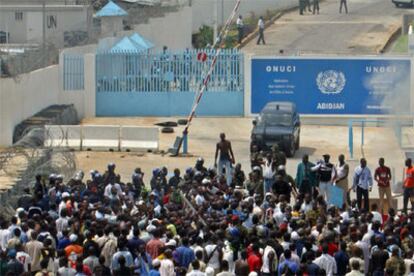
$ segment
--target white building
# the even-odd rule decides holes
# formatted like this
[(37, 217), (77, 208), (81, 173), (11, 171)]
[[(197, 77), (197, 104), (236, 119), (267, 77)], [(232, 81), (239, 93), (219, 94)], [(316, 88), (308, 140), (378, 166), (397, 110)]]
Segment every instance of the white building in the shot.
[[(72, 31), (88, 31), (89, 22), (92, 18), (87, 6), (77, 5), (65, 5), (63, 0), (57, 0), (58, 3), (63, 2), (63, 4), (48, 4), (53, 2), (48, 0), (43, 8), (40, 0), (12, 0), (17, 4), (11, 4), (12, 1), (8, 1), (0, 0), (0, 32), (8, 33), (6, 43), (17, 44), (23, 44), (27, 43), (34, 44), (39, 44), (43, 43), (43, 33), (45, 33), (45, 39), (46, 43), (53, 44), (57, 47), (62, 47), (64, 43), (65, 32)], [(25, 3), (33, 2), (33, 4), (19, 4), (24, 2)], [(72, 2), (71, 0), (68, 0), (67, 3)]]

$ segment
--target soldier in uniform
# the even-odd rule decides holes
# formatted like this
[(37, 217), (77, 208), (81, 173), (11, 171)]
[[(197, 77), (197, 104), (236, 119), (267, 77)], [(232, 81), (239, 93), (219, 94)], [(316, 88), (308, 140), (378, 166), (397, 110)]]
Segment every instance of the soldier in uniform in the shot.
[(388, 269), (394, 271), (394, 274), (392, 275), (404, 275), (405, 273), (405, 267), (404, 260), (399, 255), (399, 250), (398, 246), (394, 246), (392, 249), (392, 254), (390, 258), (386, 261), (386, 263), (385, 267), (387, 271)]
[(294, 179), (291, 175), (287, 174), (286, 169), (284, 165), (279, 165), (277, 169), (277, 174), (281, 175), (284, 182), (289, 183), (292, 188), (293, 191), (295, 195), (295, 198), (298, 193), (296, 188), (296, 184)]
[(263, 180), (261, 176), (261, 171), (260, 167), (256, 166), (257, 167), (254, 167), (252, 172), (249, 175), (249, 179), (246, 183), (246, 187), (250, 195), (256, 194), (261, 198), (263, 198), (264, 192), (264, 187)]
[(258, 145), (253, 145), (251, 151), (250, 159), (251, 163), (251, 169), (252, 169), (257, 166), (259, 166), (260, 167), (263, 162), (263, 157), (257, 146)]
[(272, 146), (272, 159), (274, 160), (276, 167), (280, 166), (281, 165), (286, 165), (286, 157), (285, 153), (279, 150), (279, 146), (276, 144)]

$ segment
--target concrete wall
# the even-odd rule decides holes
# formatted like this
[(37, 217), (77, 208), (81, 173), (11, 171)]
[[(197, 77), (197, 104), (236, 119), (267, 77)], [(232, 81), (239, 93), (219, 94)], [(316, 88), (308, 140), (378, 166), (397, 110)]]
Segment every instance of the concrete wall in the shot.
[(184, 7), (176, 12), (166, 14), (166, 16), (161, 18), (150, 18), (146, 24), (133, 25), (134, 32), (140, 33), (144, 37), (155, 44), (158, 49), (162, 49), (162, 45), (166, 45), (170, 49), (175, 50), (188, 48), (192, 48), (191, 38), (192, 40), (192, 30), (193, 10), (189, 7)]
[[(240, 5), (239, 13), (245, 17), (251, 15), (252, 12), (257, 15), (261, 15), (265, 14), (267, 10), (278, 10), (293, 7), (298, 5), (298, 0), (243, 0)], [(215, 0), (191, 0), (192, 16), (192, 31), (197, 32), (202, 25), (214, 26), (214, 10)], [(218, 2), (217, 8), (218, 24), (223, 25), (229, 16), (235, 5), (235, 0), (217, 0)]]
[(59, 83), (58, 102), (61, 104), (73, 104), (77, 110), (79, 118), (90, 117), (95, 117), (95, 54), (84, 54), (84, 70), (85, 74), (84, 79), (84, 90), (75, 90), (73, 91), (63, 90), (63, 57), (62, 59), (63, 52), (60, 56), (59, 73)]
[(31, 116), (50, 105), (58, 103), (59, 80), (58, 76), (59, 72), (58, 66), (56, 65), (22, 75), (16, 80), (9, 78), (0, 80), (0, 146), (8, 146), (12, 144), (12, 139), (14, 127), (23, 120)]
[(115, 16), (111, 17), (107, 17), (101, 18), (101, 37), (114, 36), (116, 36), (119, 32), (123, 30), (123, 17), (118, 16)]

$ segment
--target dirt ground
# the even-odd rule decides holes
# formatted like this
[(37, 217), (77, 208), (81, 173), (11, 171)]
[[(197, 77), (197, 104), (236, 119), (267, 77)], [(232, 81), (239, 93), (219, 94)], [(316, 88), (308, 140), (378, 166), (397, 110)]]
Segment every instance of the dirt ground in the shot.
[[(202, 156), (207, 167), (213, 166), (215, 147), (220, 133), (225, 132), (228, 138), (232, 143), (236, 161), (241, 163), (247, 172), (250, 166), (249, 159), (249, 147), (251, 126), (251, 118), (196, 118), (190, 128), (189, 139), (189, 152), (193, 157), (171, 157), (167, 154), (110, 152), (80, 152), (76, 153), (78, 167), (88, 173), (92, 168), (103, 172), (110, 161), (116, 163), (118, 173), (120, 173), (124, 181), (129, 181), (134, 168), (139, 167), (145, 172), (145, 180), (149, 182), (152, 169), (166, 165), (171, 173), (175, 167), (184, 170), (188, 167), (194, 165), (197, 157)], [(365, 145), (361, 148), (361, 132), (359, 128), (354, 128), (354, 159), (350, 160), (348, 145), (348, 127), (340, 126), (325, 126), (303, 125), (301, 129), (301, 145), (300, 150), (296, 152), (295, 157), (288, 160), (287, 171), (295, 177), (297, 164), (305, 153), (310, 155), (310, 160), (315, 162), (321, 159), (323, 154), (328, 153), (332, 156), (332, 162), (336, 163), (337, 156), (342, 153), (346, 155), (352, 170), (358, 163), (359, 158), (363, 156), (368, 160), (368, 166), (374, 171), (379, 157), (384, 157), (388, 166), (394, 171), (396, 180), (401, 180), (403, 164), (405, 156), (399, 146), (393, 130), (389, 128), (370, 127), (365, 129)], [(81, 124), (110, 125), (128, 125), (147, 126), (168, 120), (174, 121), (178, 118), (92, 118), (83, 120)], [(166, 151), (172, 146), (176, 136), (181, 135), (182, 127), (177, 127), (174, 134), (160, 134), (160, 150)], [(373, 197), (378, 193), (374, 188)]]

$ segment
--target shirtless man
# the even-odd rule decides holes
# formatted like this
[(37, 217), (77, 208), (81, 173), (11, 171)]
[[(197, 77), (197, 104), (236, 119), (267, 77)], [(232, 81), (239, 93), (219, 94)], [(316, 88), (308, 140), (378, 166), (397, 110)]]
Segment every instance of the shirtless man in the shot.
[(221, 153), (220, 154), (218, 162), (218, 174), (221, 175), (223, 174), (223, 167), (225, 167), (226, 179), (227, 185), (230, 186), (232, 182), (232, 165), (230, 165), (235, 163), (235, 160), (231, 145), (231, 142), (225, 139), (225, 134), (221, 132), (220, 137), (220, 141), (217, 143), (216, 148), (214, 165), (217, 169), (217, 159), (219, 151)]

